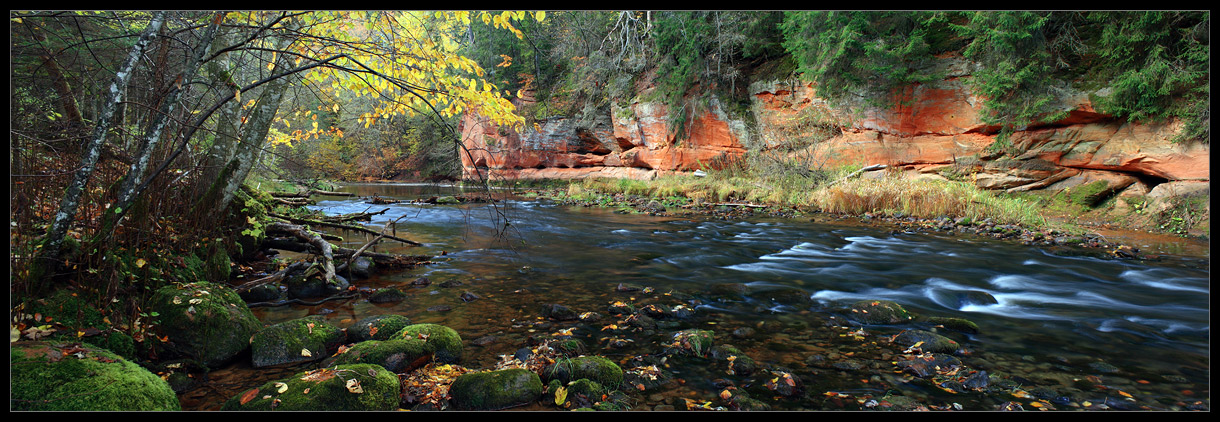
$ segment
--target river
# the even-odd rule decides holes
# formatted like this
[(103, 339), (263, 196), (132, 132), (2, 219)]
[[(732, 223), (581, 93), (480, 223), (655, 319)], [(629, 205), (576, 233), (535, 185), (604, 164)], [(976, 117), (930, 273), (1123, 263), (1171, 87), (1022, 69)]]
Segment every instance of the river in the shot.
[[(495, 204), (437, 205), (415, 204), (369, 205), (358, 198), (324, 197), (312, 208), (333, 214), (390, 209), (367, 223), (374, 229), (405, 215), (395, 229), (398, 235), (423, 243), (420, 248), (382, 242), (377, 252), (436, 255), (436, 263), (401, 273), (385, 273), (353, 283), (364, 288), (397, 287), (408, 293), (407, 300), (384, 305), (357, 300), (346, 303), (255, 309), (265, 324), (321, 313), (343, 328), (366, 316), (393, 313), (407, 316), (415, 323), (438, 323), (456, 329), (467, 343), (463, 366), (485, 369), (527, 344), (529, 337), (545, 338), (564, 328), (588, 345), (586, 353), (607, 356), (628, 366), (642, 356), (658, 356), (674, 331), (690, 328), (714, 330), (716, 344), (731, 343), (759, 363), (800, 376), (806, 394), (789, 398), (762, 397), (766, 375), (742, 376), (726, 372), (724, 363), (707, 358), (667, 358), (665, 367), (680, 382), (633, 396), (633, 410), (670, 410), (679, 397), (721, 406), (716, 397), (730, 384), (779, 410), (844, 410), (873, 408), (899, 395), (934, 409), (994, 410), (1010, 401), (1032, 408), (1177, 410), (1210, 406), (1210, 258), (1166, 255), (1155, 261), (1117, 260), (972, 236), (941, 233), (893, 233), (893, 229), (822, 216), (725, 221), (701, 217), (656, 217), (521, 198)], [(856, 326), (844, 318), (844, 307), (859, 300), (893, 300), (916, 315), (965, 318), (979, 325), (978, 334), (936, 330), (960, 343), (962, 366), (992, 374), (990, 392), (954, 392), (934, 380), (914, 378), (893, 366), (903, 354), (887, 340), (913, 324)], [(681, 304), (694, 308), (695, 314), (643, 332), (611, 328), (618, 320), (606, 310), (613, 302)], [(407, 200), (456, 192), (454, 187), (378, 184), (345, 186), (343, 191)], [(541, 305), (552, 303), (604, 316), (597, 322), (550, 322), (540, 318)], [(343, 246), (358, 248), (369, 238), (361, 234), (333, 232), (347, 237)], [(650, 291), (619, 292), (620, 284), (647, 287)], [(421, 288), (408, 285), (418, 277), (427, 277), (432, 284)], [(610, 338), (627, 338), (626, 347), (610, 347)], [(480, 297), (467, 303), (458, 297), (467, 291)], [(1002, 381), (1012, 383), (1008, 393), (995, 393)]]

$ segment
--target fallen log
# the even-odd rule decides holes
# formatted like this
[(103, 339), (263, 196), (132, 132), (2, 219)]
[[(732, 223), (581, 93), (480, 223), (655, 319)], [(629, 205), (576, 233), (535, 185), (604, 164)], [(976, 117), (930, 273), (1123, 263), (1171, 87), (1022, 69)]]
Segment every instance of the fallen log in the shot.
[[(306, 219), (276, 214), (272, 213), (268, 213), (268, 215), (295, 223), (300, 224), (308, 224), (320, 226), (324, 226), (361, 232), (379, 236), (379, 233), (364, 227), (341, 224), (318, 220)], [(386, 238), (409, 244), (415, 246), (421, 246), (422, 244), (417, 242), (391, 235), (385, 235)]]
[(306, 198), (310, 196), (317, 195), (342, 196), (355, 196), (355, 193), (345, 192), (325, 191), (321, 190), (311, 189), (304, 192), (272, 192), (269, 194), (273, 197), (282, 198)]
[(268, 233), (276, 232), (289, 234), (302, 240), (317, 248), (322, 261), (323, 273), (323, 279), (328, 283), (332, 282), (336, 274), (333, 259), (332, 245), (316, 233), (311, 232), (302, 226), (278, 222), (269, 224), (266, 228)]
[(390, 229), (390, 228), (407, 215), (404, 214), (397, 219), (385, 225), (382, 230), (377, 236), (357, 250), (349, 257), (347, 259), (345, 263), (340, 266), (339, 271), (343, 271), (349, 267), (355, 259), (359, 257), (363, 253), (371, 246), (386, 236), (386, 230)]
[(372, 216), (383, 214), (390, 209), (386, 208), (378, 212), (361, 212), (338, 215), (339, 216), (330, 216), (322, 217), (320, 221), (324, 221), (338, 223), (350, 221), (370, 221)]
[(881, 170), (886, 168), (889, 166), (882, 164), (874, 164), (860, 169), (853, 172), (845, 176), (826, 185), (826, 187), (832, 186), (836, 184), (851, 178), (855, 177), (864, 172), (870, 171)]
[(760, 208), (765, 208), (769, 205), (756, 204), (744, 203), (714, 203), (708, 205), (715, 206), (734, 206), (739, 207)]

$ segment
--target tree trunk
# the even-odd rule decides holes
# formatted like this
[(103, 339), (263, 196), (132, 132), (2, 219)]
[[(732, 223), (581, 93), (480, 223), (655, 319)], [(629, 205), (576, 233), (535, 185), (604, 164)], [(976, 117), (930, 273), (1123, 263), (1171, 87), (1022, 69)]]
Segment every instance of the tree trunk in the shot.
[[(216, 218), (223, 215), (238, 188), (253, 167), (256, 158), (264, 143), (292, 75), (285, 75), (266, 84), (241, 130), (240, 141), (236, 146), (232, 157), (215, 179), (208, 190), (194, 206), (196, 216)], [(292, 61), (286, 54), (280, 54), (275, 69), (288, 69)]]
[(41, 255), (31, 275), (33, 279), (41, 278), (46, 274), (46, 270), (54, 267), (59, 258), (60, 248), (69, 227), (75, 219), (81, 196), (91, 178), (118, 105), (123, 101), (123, 94), (134, 70), (137, 61), (142, 55), (164, 22), (166, 12), (157, 12), (133, 47), (125, 61), (120, 67), (107, 93), (107, 97), (99, 115), (93, 134), (84, 149), (82, 159), (72, 181), (68, 186), (44, 242)]
[(182, 93), (187, 89), (201, 67), (209, 51), (218, 27), (217, 21), (213, 20), (204, 33), (193, 54), (191, 61), (185, 68), (185, 73), (178, 76), (174, 84), (165, 96), (159, 100), (161, 107), (144, 134), (143, 141), (127, 173), (123, 178), (118, 193), (117, 201), (106, 211), (101, 229), (97, 236), (99, 241), (108, 237), (116, 226), (120, 224), (122, 216), (128, 211), (135, 200), (142, 192), (138, 189), (141, 185), (154, 151), (162, 137), (162, 133), (169, 121), (172, 114), (177, 107)]

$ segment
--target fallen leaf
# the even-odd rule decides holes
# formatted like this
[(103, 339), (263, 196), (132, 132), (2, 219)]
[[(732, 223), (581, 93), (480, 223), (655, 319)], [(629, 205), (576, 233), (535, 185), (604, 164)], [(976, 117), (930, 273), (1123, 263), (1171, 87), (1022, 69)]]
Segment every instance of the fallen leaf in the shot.
[(254, 398), (260, 390), (256, 388), (251, 390), (250, 390), (244, 394), (240, 400), (240, 404), (244, 405), (245, 404), (254, 399)]
[(354, 379), (347, 380), (346, 387), (350, 393), (361, 394), (363, 391), (361, 386), (358, 380)]
[(555, 395), (555, 404), (561, 406), (566, 400), (567, 393), (567, 389), (561, 386), (556, 390)]
[(301, 356), (308, 357), (312, 357), (312, 353), (308, 350), (309, 349), (303, 348), (301, 352)]
[(274, 384), (277, 389), (277, 393), (281, 393), (279, 394), (285, 393), (288, 389), (288, 385), (282, 382), (278, 382)]

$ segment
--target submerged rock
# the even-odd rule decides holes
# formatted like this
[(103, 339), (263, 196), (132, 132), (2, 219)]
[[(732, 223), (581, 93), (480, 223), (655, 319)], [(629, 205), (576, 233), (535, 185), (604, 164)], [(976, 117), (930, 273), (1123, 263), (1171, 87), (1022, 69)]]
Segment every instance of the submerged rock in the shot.
[(22, 341), (10, 343), (10, 411), (176, 411), (181, 409), (177, 396), (168, 383), (146, 369), (107, 350), (85, 343), (40, 341)]
[(378, 289), (370, 295), (369, 302), (374, 303), (383, 303), (398, 302), (406, 299), (406, 294), (396, 288), (388, 287), (386, 288)]
[(229, 399), (221, 408), (227, 411), (267, 411), (271, 410), (294, 411), (390, 411), (398, 408), (401, 388), (398, 377), (392, 372), (378, 365), (366, 364), (355, 364), (330, 367), (298, 373), (282, 380), (269, 382), (257, 388), (248, 390)]
[(458, 376), (449, 387), (449, 392), (452, 397), (451, 402), (455, 408), (463, 410), (494, 410), (515, 407), (532, 403), (542, 396), (544, 387), (538, 375), (525, 369), (516, 368), (487, 372), (469, 373)]
[(182, 285), (170, 285), (157, 290), (150, 301), (149, 310), (160, 314), (159, 321), (161, 329), (169, 336), (171, 350), (192, 357), (202, 365), (214, 368), (219, 367), (247, 348), (251, 336), (262, 326), (238, 294), (226, 286), (205, 282)]
[(961, 347), (960, 344), (953, 340), (935, 333), (921, 330), (904, 330), (893, 338), (893, 343), (903, 346), (907, 346), (911, 349), (917, 349), (924, 352), (943, 353), (954, 353)]
[(924, 378), (946, 374), (955, 373), (962, 367), (962, 362), (954, 356), (937, 353), (929, 353), (922, 355), (916, 356), (911, 359), (897, 362), (894, 364), (902, 371), (913, 375), (920, 378)]
[(866, 300), (857, 302), (852, 304), (847, 311), (848, 317), (855, 322), (867, 325), (878, 324), (882, 325), (903, 323), (912, 320), (914, 316), (897, 303), (889, 300)]
[(664, 346), (673, 353), (682, 354), (692, 354), (696, 356), (705, 356), (711, 349), (713, 344), (714, 332), (709, 330), (690, 329), (681, 331), (674, 334), (670, 343)]
[(567, 321), (579, 319), (579, 315), (574, 311), (564, 305), (556, 304), (546, 304), (542, 306), (541, 315), (545, 318), (561, 321)]

